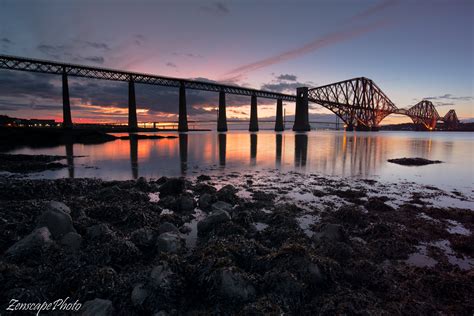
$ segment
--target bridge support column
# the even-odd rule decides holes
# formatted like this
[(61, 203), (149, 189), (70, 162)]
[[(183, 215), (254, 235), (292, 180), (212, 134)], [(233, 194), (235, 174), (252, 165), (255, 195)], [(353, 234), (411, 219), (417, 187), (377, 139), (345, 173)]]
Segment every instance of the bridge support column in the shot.
[(217, 130), (220, 132), (225, 132), (229, 129), (227, 128), (226, 111), (226, 105), (225, 92), (220, 90), (219, 95), (219, 104), (218, 119), (218, 123)]
[(285, 127), (284, 128), (283, 115), (283, 110), (282, 99), (278, 99), (277, 102), (276, 114), (275, 131), (284, 131)]
[(128, 129), (131, 131), (137, 131), (138, 129), (137, 115), (136, 106), (135, 90), (134, 81), (131, 79), (129, 82), (129, 87), (128, 118)]
[(179, 114), (178, 121), (179, 119), (178, 127), (178, 131), (181, 132), (186, 132), (188, 131), (187, 112), (186, 105), (186, 92), (185, 88), (184, 83), (180, 82), (179, 95)]
[(308, 87), (297, 87), (296, 99), (295, 118), (293, 129), (293, 131), (310, 131), (309, 118), (308, 95)]
[(62, 76), (62, 83), (63, 105), (63, 128), (67, 128), (68, 129), (73, 127), (72, 120), (69, 95), (68, 82), (67, 74), (64, 70)]
[(254, 95), (252, 95), (251, 98), (251, 107), (250, 120), (249, 131), (252, 132), (256, 132), (259, 130), (258, 123), (257, 104), (257, 97)]

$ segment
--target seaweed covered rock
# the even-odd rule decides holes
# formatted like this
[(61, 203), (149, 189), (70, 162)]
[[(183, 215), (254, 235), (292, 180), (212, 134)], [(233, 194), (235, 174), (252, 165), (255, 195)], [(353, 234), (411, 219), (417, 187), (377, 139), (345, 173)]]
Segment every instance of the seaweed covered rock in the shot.
[(81, 309), (81, 316), (110, 316), (114, 315), (114, 309), (111, 301), (97, 298), (96, 299), (85, 302)]
[(51, 208), (43, 212), (37, 220), (37, 227), (47, 227), (55, 239), (59, 239), (66, 234), (70, 232), (76, 232), (75, 228), (74, 230), (72, 219), (70, 215), (61, 209), (65, 209), (60, 205), (54, 204), (58, 207)]
[(165, 183), (160, 186), (159, 190), (160, 194), (160, 198), (171, 195), (171, 196), (175, 196), (180, 194), (184, 192), (185, 188), (185, 183), (184, 179), (176, 178), (169, 178)]
[(223, 268), (215, 272), (214, 279), (219, 295), (223, 297), (232, 301), (248, 301), (254, 298), (256, 294), (256, 291), (254, 287), (247, 277), (241, 272), (234, 268)]
[(51, 233), (47, 227), (42, 227), (36, 229), (31, 233), (7, 249), (5, 253), (6, 257), (11, 257), (15, 259), (20, 259), (27, 256), (33, 257), (46, 247), (52, 244), (53, 242), (51, 239)]
[(161, 234), (157, 239), (156, 245), (158, 252), (171, 253), (178, 253), (183, 247), (183, 241), (179, 235), (175, 233), (169, 232), (168, 232)]
[(198, 222), (197, 226), (199, 235), (200, 234), (204, 234), (210, 231), (216, 227), (214, 226), (216, 226), (231, 220), (229, 213), (223, 210), (217, 210), (215, 211), (214, 211), (202, 221)]

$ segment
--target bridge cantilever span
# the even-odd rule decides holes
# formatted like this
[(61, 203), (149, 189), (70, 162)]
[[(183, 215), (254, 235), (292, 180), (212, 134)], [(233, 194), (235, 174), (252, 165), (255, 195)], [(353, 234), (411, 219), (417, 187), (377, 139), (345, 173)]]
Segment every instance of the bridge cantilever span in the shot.
[(249, 96), (255, 101), (252, 107), (252, 130), (258, 130), (258, 123), (256, 126), (256, 98), (258, 97), (286, 101), (295, 102), (297, 97), (293, 95), (223, 84), (213, 82), (199, 81), (181, 78), (174, 78), (142, 73), (124, 71), (104, 68), (65, 63), (20, 57), (5, 55), (0, 55), (0, 69), (6, 69), (51, 74), (63, 75), (63, 95), (64, 125), (69, 127), (72, 126), (72, 120), (69, 122), (71, 114), (69, 103), (69, 96), (67, 84), (67, 77), (72, 76), (99, 79), (118, 81), (129, 82), (129, 124), (131, 129), (137, 129), (135, 94), (134, 84), (137, 83), (173, 87), (179, 88), (179, 131), (187, 131), (187, 121), (185, 89), (190, 89), (206, 91), (219, 92), (220, 96), (218, 125), (220, 126), (220, 130), (227, 130), (225, 113), (225, 93), (231, 94)]

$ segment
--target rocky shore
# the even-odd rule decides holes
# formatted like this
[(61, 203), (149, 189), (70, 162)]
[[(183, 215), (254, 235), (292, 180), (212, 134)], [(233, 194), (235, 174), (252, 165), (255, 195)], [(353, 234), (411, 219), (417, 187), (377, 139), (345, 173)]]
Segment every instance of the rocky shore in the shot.
[[(372, 180), (352, 180), (276, 172), (272, 175), (232, 174), (223, 177), (202, 175), (195, 178), (122, 181), (103, 181), (96, 179), (33, 180), (0, 177), (0, 308), (3, 312), (11, 299), (27, 302), (50, 302), (68, 297), (83, 304), (80, 313), (87, 315), (268, 315), (295, 314), (312, 315), (447, 314), (472, 315), (474, 308), (474, 236), (474, 211), (469, 207), (462, 207), (473, 200), (458, 191), (446, 192), (433, 187), (422, 187), (411, 184), (393, 186)], [(440, 197), (449, 202), (450, 207), (433, 204)]]

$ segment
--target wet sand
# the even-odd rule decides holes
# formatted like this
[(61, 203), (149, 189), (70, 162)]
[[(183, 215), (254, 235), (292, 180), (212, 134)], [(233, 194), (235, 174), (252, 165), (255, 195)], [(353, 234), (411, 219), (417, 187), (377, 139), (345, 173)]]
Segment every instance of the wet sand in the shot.
[(264, 172), (243, 173), (233, 172), (223, 175), (148, 180), (112, 181), (85, 179), (34, 180), (0, 177), (0, 302), (8, 302), (12, 297), (24, 301), (50, 301), (66, 297), (102, 307), (98, 297), (108, 303), (107, 312), (122, 315), (154, 314), (166, 315), (195, 314), (305, 314), (309, 315), (358, 314), (473, 314), (474, 225), (473, 198), (457, 191), (447, 192), (432, 186), (423, 186), (412, 183), (384, 183), (372, 180), (342, 178), (268, 170)]

